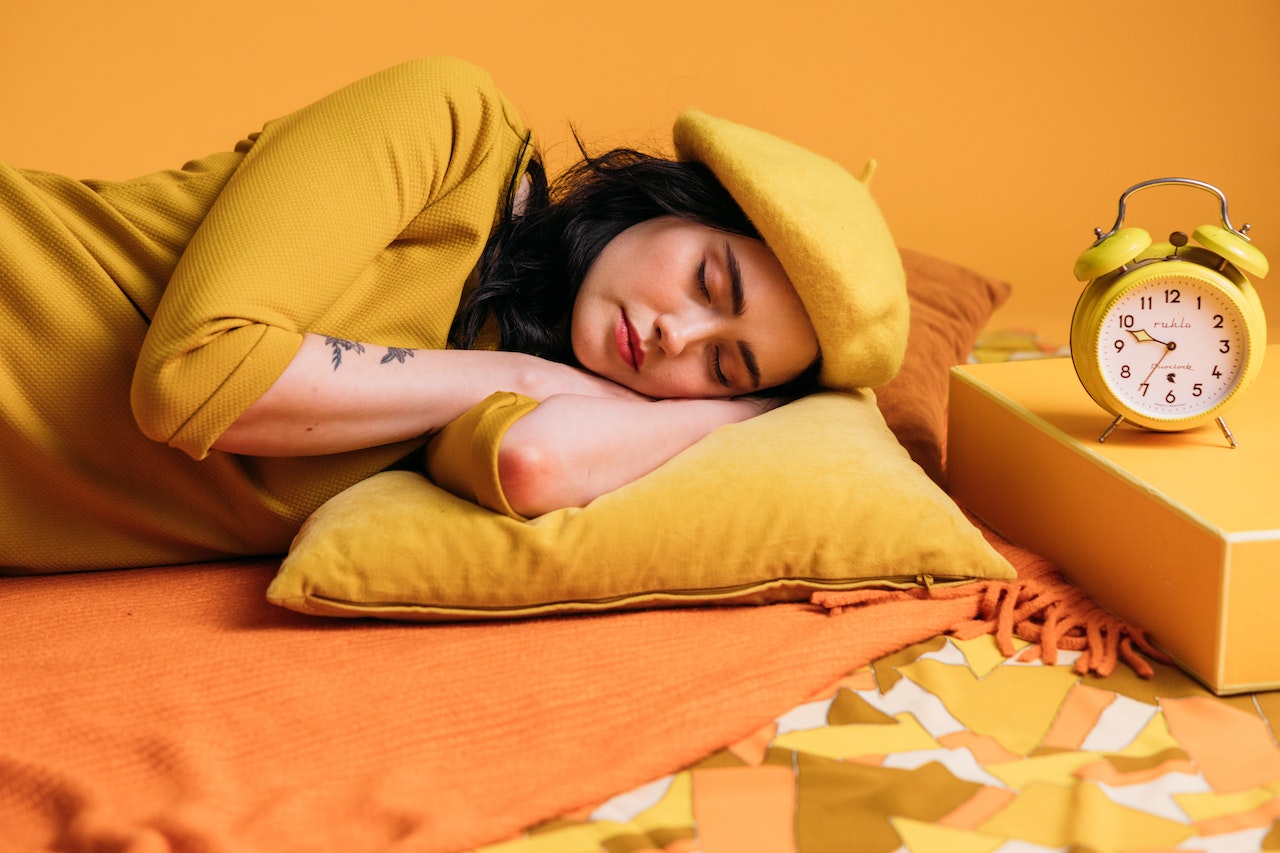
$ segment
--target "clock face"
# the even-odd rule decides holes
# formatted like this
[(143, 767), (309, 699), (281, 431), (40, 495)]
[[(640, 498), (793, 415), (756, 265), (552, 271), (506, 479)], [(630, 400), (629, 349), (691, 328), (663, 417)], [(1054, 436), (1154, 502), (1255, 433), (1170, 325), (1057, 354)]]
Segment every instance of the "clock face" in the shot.
[(1249, 337), (1245, 318), (1237, 302), (1221, 288), (1194, 276), (1173, 273), (1152, 276), (1121, 293), (1102, 315), (1097, 344), (1098, 363), (1103, 380), (1121, 404), (1150, 417), (1173, 420), (1197, 416), (1222, 404), (1233, 392), (1248, 360)]

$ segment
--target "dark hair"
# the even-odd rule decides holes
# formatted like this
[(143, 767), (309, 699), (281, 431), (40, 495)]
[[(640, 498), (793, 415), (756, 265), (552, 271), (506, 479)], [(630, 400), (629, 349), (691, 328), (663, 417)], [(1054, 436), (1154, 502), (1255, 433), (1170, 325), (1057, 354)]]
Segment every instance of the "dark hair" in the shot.
[(573, 364), (569, 326), (574, 300), (589, 269), (607, 243), (629, 227), (666, 214), (758, 240), (759, 234), (739, 206), (706, 166), (698, 163), (671, 160), (620, 147), (598, 156), (587, 155), (549, 186), (542, 165), (535, 159), (530, 165), (531, 191), (520, 215), (507, 214), (488, 240), (479, 264), (479, 283), (464, 300), (450, 328), (449, 345), (459, 348), (472, 348), (491, 323), (500, 349), (518, 351)]

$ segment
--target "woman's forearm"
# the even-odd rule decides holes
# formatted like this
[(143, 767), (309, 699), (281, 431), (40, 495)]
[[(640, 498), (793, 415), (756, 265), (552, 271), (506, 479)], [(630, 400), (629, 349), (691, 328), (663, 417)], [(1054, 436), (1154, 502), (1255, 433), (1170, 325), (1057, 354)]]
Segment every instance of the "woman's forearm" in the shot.
[(778, 401), (759, 399), (658, 400), (654, 401), (559, 395), (549, 398), (510, 427), (503, 438), (498, 454), (498, 471), (506, 499), (516, 511), (529, 518), (555, 509), (584, 505), (598, 496), (643, 477), (720, 426), (745, 420), (776, 405)]
[(519, 353), (460, 350), (414, 350), (390, 348), (307, 333), (299, 351), (277, 381), (226, 430), (213, 445), (216, 450), (257, 456), (301, 456), (334, 453), (397, 442), (437, 430), (495, 391), (510, 390), (538, 399), (569, 389), (586, 394), (632, 395), (629, 391), (578, 370)]

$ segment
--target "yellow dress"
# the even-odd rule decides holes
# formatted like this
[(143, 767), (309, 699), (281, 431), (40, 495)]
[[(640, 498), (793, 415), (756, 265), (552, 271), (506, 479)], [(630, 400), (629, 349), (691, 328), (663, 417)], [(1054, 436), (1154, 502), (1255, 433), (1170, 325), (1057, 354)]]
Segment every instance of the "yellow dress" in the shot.
[(407, 349), (443, 347), (460, 297), (512, 186), (528, 162), (528, 131), (485, 72), (456, 59), (427, 59), (400, 65), (362, 80), (263, 128), (230, 151), (126, 182), (86, 181), (0, 166), (0, 572), (32, 573), (175, 563), (284, 551), (303, 520), (324, 500), (419, 449), (423, 440), (315, 458), (251, 458), (209, 450), (212, 443), (284, 370), (307, 332)]

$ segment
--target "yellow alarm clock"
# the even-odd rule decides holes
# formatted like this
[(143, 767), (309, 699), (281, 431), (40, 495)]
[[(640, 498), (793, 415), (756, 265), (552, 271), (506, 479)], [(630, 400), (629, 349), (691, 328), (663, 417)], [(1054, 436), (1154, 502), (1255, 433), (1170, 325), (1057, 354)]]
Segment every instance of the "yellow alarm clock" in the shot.
[[(1108, 233), (1095, 228), (1096, 242), (1078, 257), (1073, 273), (1078, 280), (1088, 282), (1074, 308), (1069, 347), (1078, 378), (1092, 399), (1114, 418), (1098, 439), (1103, 442), (1122, 420), (1155, 431), (1181, 431), (1215, 420), (1233, 448), (1237, 443), (1221, 414), (1244, 393), (1259, 371), (1266, 345), (1266, 323), (1260, 299), (1244, 272), (1262, 279), (1268, 271), (1268, 261), (1247, 235), (1250, 226), (1231, 227), (1225, 194), (1211, 184), (1186, 178), (1160, 178), (1136, 184), (1120, 195), (1118, 219)], [(1144, 229), (1124, 226), (1126, 199), (1139, 190), (1167, 183), (1195, 187), (1217, 195), (1221, 205), (1221, 225), (1202, 225), (1191, 234), (1192, 246), (1184, 233), (1174, 231), (1168, 242), (1155, 243)]]

